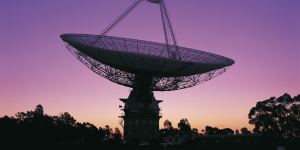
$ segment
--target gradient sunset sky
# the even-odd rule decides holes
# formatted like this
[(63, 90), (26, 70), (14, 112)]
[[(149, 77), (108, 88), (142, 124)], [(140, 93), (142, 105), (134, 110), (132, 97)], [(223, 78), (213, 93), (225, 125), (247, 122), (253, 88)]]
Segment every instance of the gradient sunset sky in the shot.
[[(192, 126), (201, 130), (207, 125), (214, 126), (221, 128), (228, 127), (234, 129), (239, 129), (244, 126), (252, 128), (248, 123), (248, 111), (259, 101), (264, 100), (272, 96), (280, 96), (286, 92), (294, 96), (300, 92), (300, 0), (166, 0), (176, 34), (179, 45), (223, 55), (233, 59), (236, 63), (225, 73), (207, 82), (192, 88), (170, 92), (155, 92), (156, 99), (165, 100), (161, 104), (163, 117), (160, 124), (166, 119), (171, 120), (175, 127), (181, 118), (187, 118)], [(118, 107), (121, 103), (118, 98), (127, 98), (130, 89), (111, 82), (95, 74), (77, 60), (66, 48), (59, 35), (65, 33), (83, 33), (98, 34), (127, 7), (135, 0), (8, 0), (0, 0), (0, 117), (7, 115), (11, 116), (20, 111), (32, 110), (38, 104), (42, 104), (47, 114), (56, 115), (62, 112), (68, 112), (80, 122), (89, 122), (99, 126), (109, 125), (113, 127), (119, 127), (118, 123), (121, 112)], [(108, 35), (127, 37), (159, 42), (164, 41), (159, 9), (158, 5), (144, 2)]]

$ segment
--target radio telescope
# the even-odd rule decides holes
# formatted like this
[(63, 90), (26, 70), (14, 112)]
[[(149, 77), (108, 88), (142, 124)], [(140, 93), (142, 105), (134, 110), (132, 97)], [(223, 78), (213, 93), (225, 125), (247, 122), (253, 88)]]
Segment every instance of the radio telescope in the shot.
[(137, 139), (141, 141), (145, 141), (157, 138), (159, 133), (159, 119), (161, 118), (159, 104), (163, 100), (156, 100), (152, 91), (169, 91), (182, 89), (192, 87), (209, 80), (225, 72), (226, 68), (235, 62), (231, 59), (226, 57), (211, 53), (184, 47), (178, 46), (170, 19), (166, 7), (164, 0), (148, 0), (147, 1), (159, 6), (165, 38), (165, 44), (135, 39), (110, 36), (106, 35), (110, 31), (135, 8), (142, 2), (146, 0), (136, 0), (99, 35), (83, 34), (62, 34), (61, 37), (64, 42), (66, 42), (67, 48), (72, 54), (95, 73), (115, 83), (132, 88), (129, 97), (125, 99), (120, 99), (125, 105), (123, 110), (124, 112), (122, 116), (124, 123), (124, 137), (127, 141), (131, 141)]

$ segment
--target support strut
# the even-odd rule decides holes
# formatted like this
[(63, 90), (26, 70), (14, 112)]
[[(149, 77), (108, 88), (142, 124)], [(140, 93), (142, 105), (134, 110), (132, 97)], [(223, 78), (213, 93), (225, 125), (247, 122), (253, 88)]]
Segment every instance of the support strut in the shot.
[[(171, 36), (173, 43), (173, 45), (177, 47), (177, 43), (174, 30), (173, 29), (169, 16), (167, 10), (164, 0), (147, 0), (150, 2), (154, 3), (158, 3), (160, 6), (161, 17), (162, 21), (165, 39), (165, 40), (167, 47), (168, 53), (170, 53), (168, 48), (170, 43), (169, 40), (169, 36)], [(96, 43), (96, 42), (104, 36), (106, 35), (115, 27), (127, 16), (140, 4), (145, 0), (137, 0), (133, 3), (119, 16), (107, 27), (99, 34), (99, 36), (92, 44)], [(171, 54), (168, 55), (171, 56)]]

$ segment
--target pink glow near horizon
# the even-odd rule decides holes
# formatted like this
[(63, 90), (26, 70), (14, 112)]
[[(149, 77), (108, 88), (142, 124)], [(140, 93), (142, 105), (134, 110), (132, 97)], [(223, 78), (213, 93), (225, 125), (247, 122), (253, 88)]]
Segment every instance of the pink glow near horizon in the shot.
[[(251, 128), (247, 121), (247, 115), (250, 109), (258, 101), (266, 99), (272, 96), (280, 96), (286, 92), (294, 96), (300, 93), (300, 31), (299, 26), (300, 2), (295, 0), (282, 1), (278, 0), (231, 0), (227, 1), (207, 0), (203, 1), (193, 0), (186, 2), (179, 0), (166, 0), (176, 33), (180, 45), (219, 54), (233, 59), (237, 62), (224, 74), (212, 80), (192, 88), (170, 92), (155, 92), (156, 98), (164, 100), (161, 104), (163, 116), (162, 121), (169, 118), (175, 126), (181, 118), (188, 118), (192, 126), (202, 130), (206, 125), (238, 129), (245, 126)], [(122, 103), (117, 99), (127, 97), (130, 89), (112, 83), (98, 76), (88, 69), (68, 52), (59, 36), (63, 33), (88, 33), (97, 34), (128, 6), (133, 0), (114, 1), (110, 0), (93, 0), (85, 1), (75, 0), (23, 1), (12, 0), (0, 2), (0, 116), (11, 115), (21, 111), (32, 110), (38, 104), (42, 104), (47, 114), (56, 115), (64, 111), (68, 112), (81, 122), (90, 122), (98, 126), (110, 125), (114, 127), (118, 125), (119, 116), (121, 112), (117, 106)], [(163, 41), (161, 22), (157, 6), (149, 3), (144, 3), (112, 32), (111, 35), (135, 38), (153, 41)]]

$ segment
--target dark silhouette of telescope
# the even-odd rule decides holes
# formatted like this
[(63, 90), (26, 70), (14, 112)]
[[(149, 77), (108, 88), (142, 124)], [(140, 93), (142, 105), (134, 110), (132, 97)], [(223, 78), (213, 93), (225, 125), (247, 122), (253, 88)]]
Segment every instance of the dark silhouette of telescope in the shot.
[(209, 80), (226, 71), (226, 67), (235, 63), (232, 59), (226, 57), (211, 53), (184, 47), (178, 46), (173, 29), (165, 4), (164, 0), (146, 0), (149, 2), (159, 4), (161, 15), (165, 38), (165, 44), (161, 43), (120, 37), (109, 36), (105, 35), (110, 31), (135, 8), (144, 0), (137, 0), (128, 8), (115, 20), (99, 35), (83, 34), (61, 34), (62, 40), (66, 42), (68, 50), (86, 66), (99, 75), (115, 83), (132, 88), (129, 97), (125, 99), (119, 99), (126, 104), (123, 109), (124, 114), (120, 117), (124, 119), (124, 136), (127, 141), (137, 140), (142, 141), (158, 138), (159, 128), (160, 109), (158, 104), (163, 101), (155, 99), (153, 91), (169, 91), (182, 89), (192, 87)]

